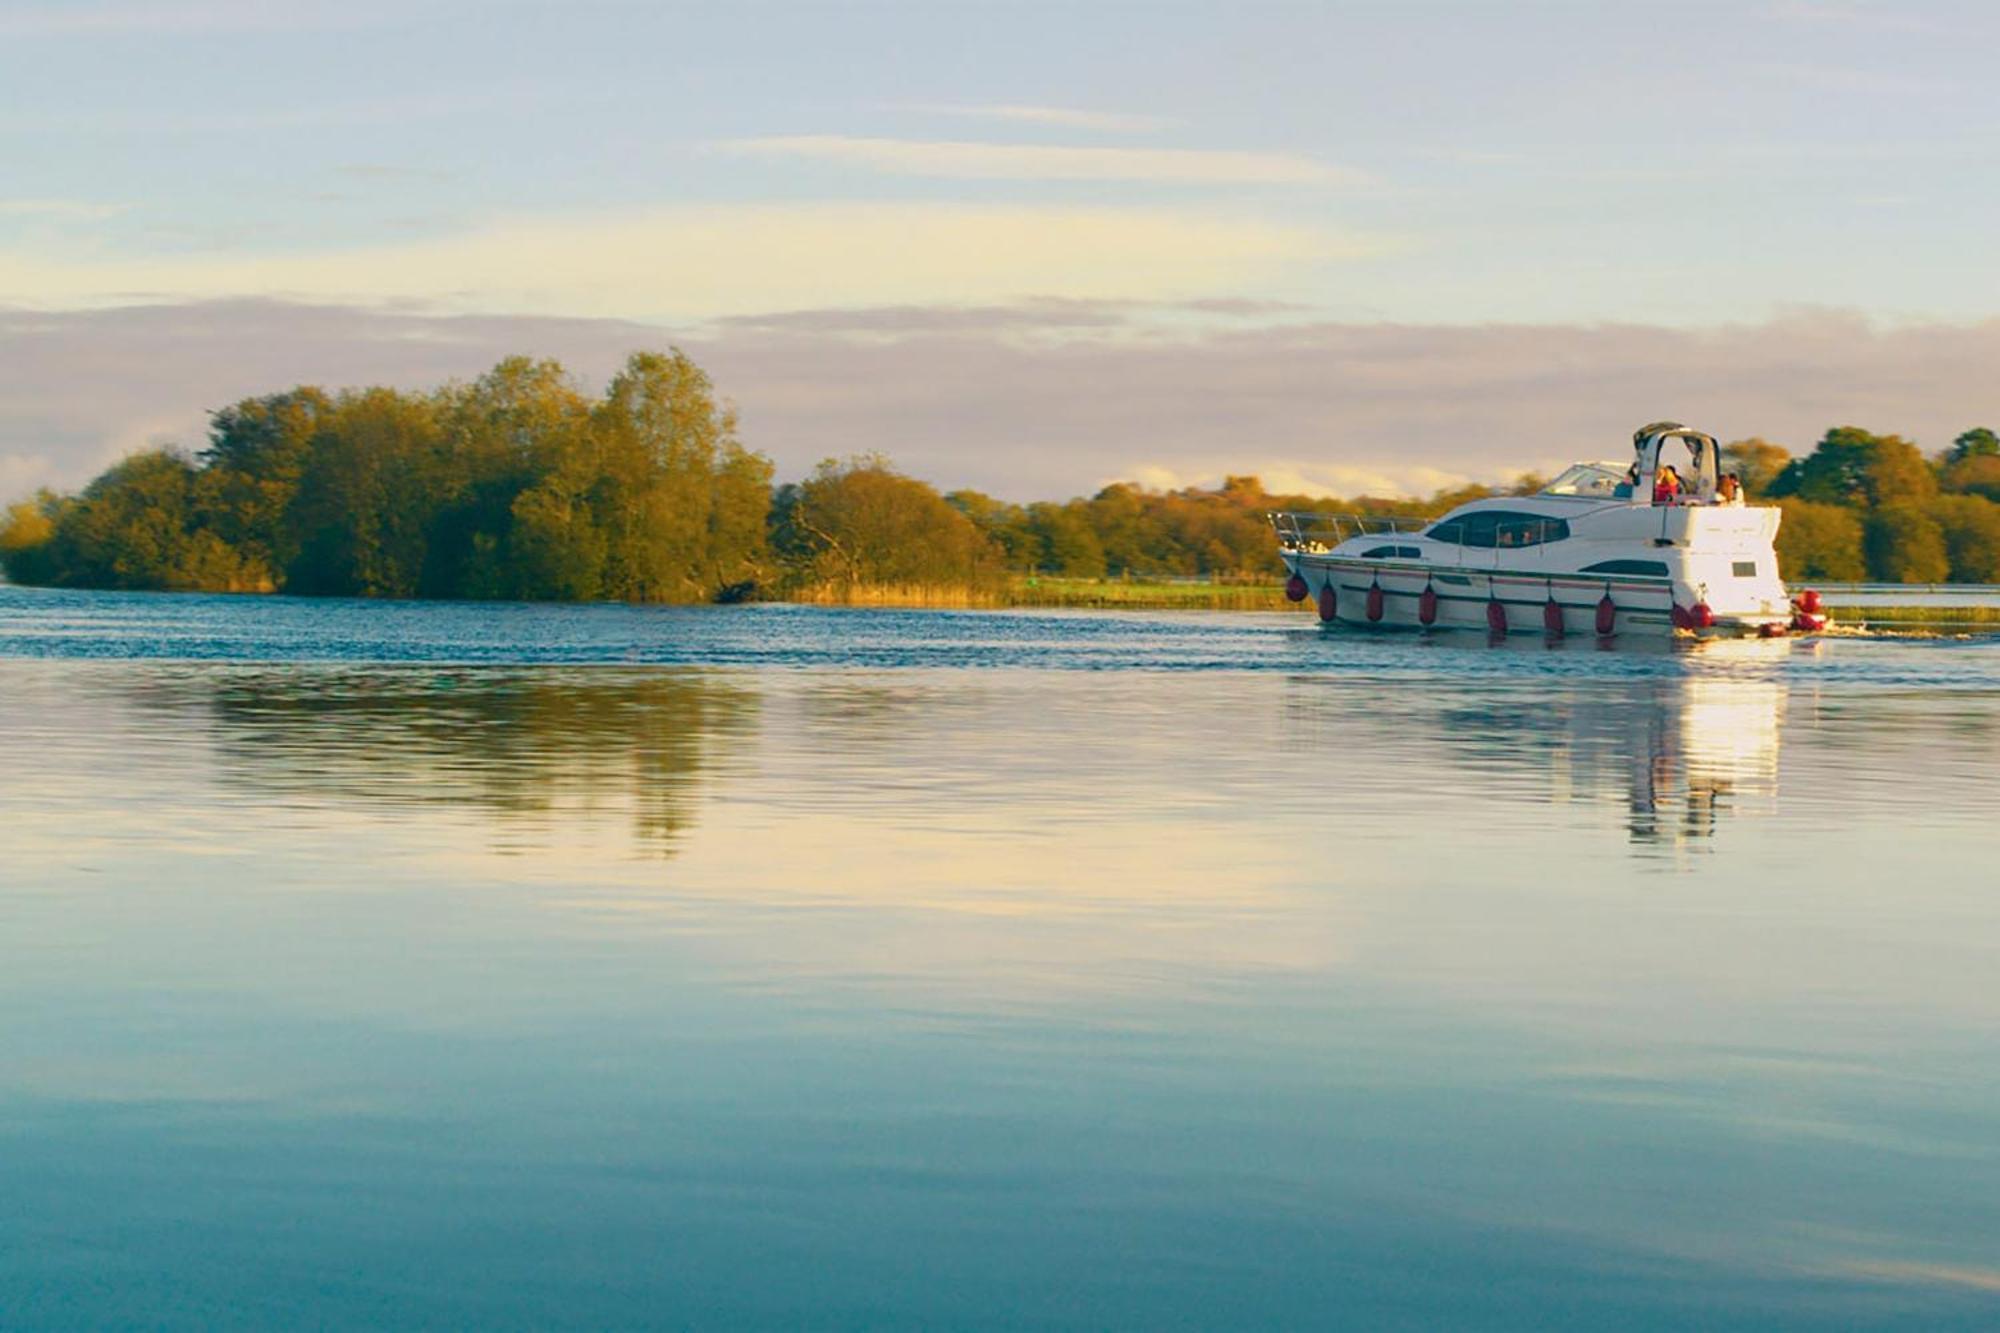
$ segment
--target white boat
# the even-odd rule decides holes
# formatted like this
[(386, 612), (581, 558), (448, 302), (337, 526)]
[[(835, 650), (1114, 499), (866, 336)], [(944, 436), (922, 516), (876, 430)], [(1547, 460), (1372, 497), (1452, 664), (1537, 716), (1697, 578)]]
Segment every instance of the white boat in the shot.
[[(1635, 461), (1575, 463), (1533, 495), (1487, 497), (1461, 505), (1434, 521), (1287, 512), (1272, 513), (1293, 601), (1315, 597), (1322, 620), (1356, 624), (1609, 635), (1620, 633), (1774, 634), (1823, 628), (1817, 594), (1808, 592), (1794, 602), (1780, 578), (1773, 544), (1782, 513), (1776, 508), (1724, 500), (1716, 439), (1676, 423), (1661, 421), (1634, 433)], [(1677, 496), (1655, 490), (1655, 480), (1670, 465), (1683, 483)]]

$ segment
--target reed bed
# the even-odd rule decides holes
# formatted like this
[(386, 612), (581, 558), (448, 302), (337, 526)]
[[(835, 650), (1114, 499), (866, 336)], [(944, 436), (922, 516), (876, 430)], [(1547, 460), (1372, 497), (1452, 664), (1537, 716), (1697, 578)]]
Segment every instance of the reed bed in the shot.
[(1987, 624), (2000, 626), (2000, 606), (1990, 605), (1928, 606), (1850, 606), (1832, 605), (1827, 609), (1836, 622), (1876, 624), (1948, 625)]
[(779, 600), (813, 605), (919, 609), (997, 609), (1013, 605), (1004, 586), (856, 583), (826, 583), (793, 588)]
[(889, 608), (971, 609), (1035, 608), (1270, 611), (1299, 609), (1299, 604), (1287, 603), (1279, 584), (1101, 580), (1019, 576), (990, 586), (898, 584), (820, 584), (793, 589), (782, 600), (809, 604)]
[[(1218, 583), (1016, 576), (1006, 581), (985, 586), (902, 584), (820, 584), (792, 590), (783, 600), (809, 604), (918, 609), (1000, 609), (1013, 608), (1244, 611), (1312, 611), (1313, 602), (1288, 603), (1278, 582)], [(1918, 606), (1865, 606), (1833, 604), (1827, 609), (1837, 623), (1885, 625), (2000, 626), (2000, 605)]]

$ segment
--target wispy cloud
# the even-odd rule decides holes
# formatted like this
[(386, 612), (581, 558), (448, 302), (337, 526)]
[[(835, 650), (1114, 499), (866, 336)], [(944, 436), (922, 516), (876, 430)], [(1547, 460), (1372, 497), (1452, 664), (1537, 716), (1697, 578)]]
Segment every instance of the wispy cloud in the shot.
[(98, 35), (230, 31), (272, 31), (355, 26), (365, 20), (364, 5), (331, 6), (275, 0), (155, 0), (145, 3), (48, 3), (14, 6), (0, 12), (0, 36), (35, 36)]
[(1943, 75), (1917, 75), (1901, 71), (1783, 61), (1757, 63), (1748, 67), (1748, 72), (1758, 77), (1790, 83), (1818, 92), (1881, 97), (1934, 97), (1958, 92), (1955, 81)]
[(16, 217), (39, 218), (61, 221), (100, 221), (127, 211), (128, 205), (53, 198), (30, 198), (12, 199), (0, 198), (0, 218)]
[(921, 113), (962, 118), (1049, 125), (1109, 133), (1144, 133), (1174, 128), (1184, 122), (1164, 116), (1026, 104), (922, 104), (909, 108)]
[(1291, 495), (1407, 497), (1429, 495), (1439, 490), (1464, 486), (1476, 478), (1464, 472), (1423, 465), (1402, 465), (1380, 462), (1346, 463), (1289, 458), (1237, 455), (1207, 466), (1190, 468), (1148, 464), (1126, 467), (1119, 474), (1102, 476), (1099, 485), (1123, 480), (1162, 490), (1219, 486), (1228, 475), (1258, 476), (1270, 493)]
[(955, 179), (1137, 181), (1184, 184), (1368, 185), (1366, 174), (1288, 153), (1168, 149), (1136, 149), (914, 140), (823, 135), (799, 135), (726, 140), (710, 145), (713, 150), (740, 155), (811, 160), (899, 175)]
[(1186, 300), (1267, 288), (1293, 266), (1373, 253), (1378, 244), (1310, 228), (1192, 211), (882, 204), (665, 208), (616, 216), (519, 218), (452, 234), (364, 246), (278, 253), (221, 249), (207, 253), (116, 257), (54, 247), (0, 246), (0, 291), (19, 304), (49, 309), (132, 302), (262, 296), (351, 304), (415, 302), (441, 309), (674, 319), (846, 305), (989, 304), (1039, 295), (1095, 299)]
[(1962, 1265), (1908, 1261), (1871, 1261), (1854, 1262), (1840, 1271), (1860, 1278), (1901, 1284), (1945, 1287), (2000, 1295), (2000, 1269)]
[(340, 174), (357, 180), (374, 181), (424, 183), (444, 183), (455, 179), (454, 173), (442, 169), (371, 163), (357, 163), (340, 166), (334, 169)]
[(1816, 26), (1927, 33), (1942, 31), (1944, 26), (1933, 18), (1912, 12), (1906, 7), (1893, 8), (1882, 4), (1848, 3), (1830, 3), (1825, 0), (1781, 0), (1770, 10), (1777, 18)]

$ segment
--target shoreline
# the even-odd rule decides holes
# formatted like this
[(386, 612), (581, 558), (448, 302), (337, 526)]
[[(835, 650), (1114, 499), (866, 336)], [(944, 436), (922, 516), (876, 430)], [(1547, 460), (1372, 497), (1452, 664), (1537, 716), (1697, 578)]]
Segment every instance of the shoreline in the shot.
[[(1313, 613), (1312, 601), (1288, 602), (1279, 582), (1225, 583), (1107, 579), (1015, 578), (1004, 584), (985, 588), (923, 585), (865, 585), (843, 589), (823, 587), (795, 590), (788, 595), (747, 600), (739, 605), (753, 604), (923, 610), (976, 610), (1047, 609), (1217, 612), (1221, 611)], [(1951, 628), (2000, 626), (2000, 603), (1881, 605), (1830, 602), (1825, 609), (1837, 624)], [(49, 591), (151, 591), (203, 596), (290, 596), (284, 593), (190, 589), (165, 590), (53, 589)], [(39, 586), (12, 584), (0, 578), (0, 588), (29, 588)], [(390, 604), (423, 599), (377, 598)], [(1924, 585), (1930, 593), (1949, 585)], [(587, 605), (592, 603), (551, 603), (545, 605)]]

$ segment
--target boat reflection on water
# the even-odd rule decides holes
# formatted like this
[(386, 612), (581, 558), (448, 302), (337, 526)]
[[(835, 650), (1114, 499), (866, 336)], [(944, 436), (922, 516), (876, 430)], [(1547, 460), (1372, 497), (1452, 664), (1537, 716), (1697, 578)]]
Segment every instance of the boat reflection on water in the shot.
[[(1413, 777), (1444, 766), (1423, 779), (1444, 798), (1462, 800), (1467, 789), (1483, 797), (1549, 805), (1623, 806), (1628, 840), (1637, 853), (1674, 855), (1707, 847), (1726, 814), (1765, 807), (1776, 798), (1786, 689), (1778, 670), (1795, 644), (1783, 641), (1716, 641), (1711, 643), (1654, 645), (1620, 657), (1634, 667), (1634, 675), (1504, 676), (1495, 680), (1441, 679), (1433, 686), (1397, 686), (1393, 705), (1385, 708), (1381, 684), (1298, 678), (1291, 719), (1302, 744), (1319, 753), (1363, 754)], [(1521, 640), (1495, 650), (1540, 654), (1545, 645)], [(1373, 767), (1366, 774), (1343, 773), (1343, 782), (1365, 784), (1379, 775)], [(1595, 652), (1595, 645), (1569, 645), (1563, 654)]]
[(1635, 747), (1629, 798), (1629, 831), (1634, 843), (1674, 845), (1708, 839), (1714, 836), (1719, 813), (1741, 797), (1776, 795), (1783, 689), (1777, 681), (1691, 678), (1659, 693), (1659, 706), (1650, 714), (1645, 747)]

